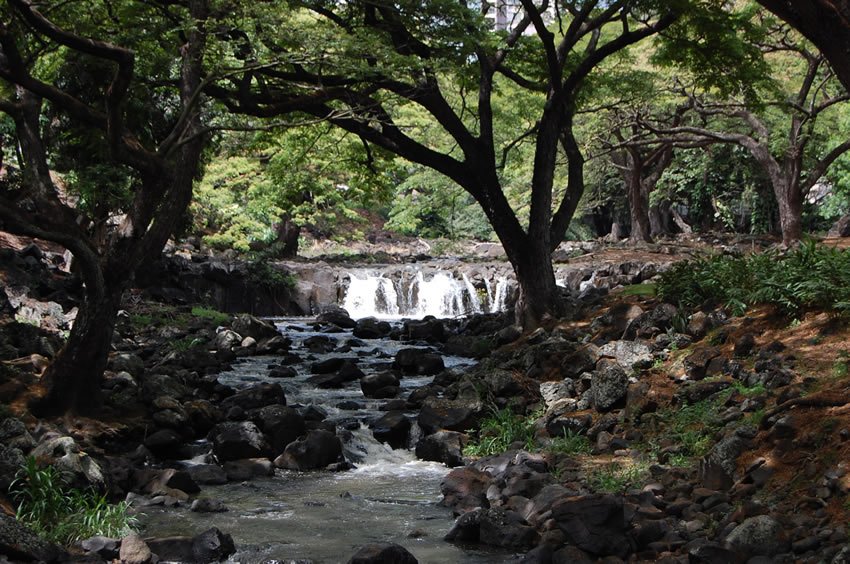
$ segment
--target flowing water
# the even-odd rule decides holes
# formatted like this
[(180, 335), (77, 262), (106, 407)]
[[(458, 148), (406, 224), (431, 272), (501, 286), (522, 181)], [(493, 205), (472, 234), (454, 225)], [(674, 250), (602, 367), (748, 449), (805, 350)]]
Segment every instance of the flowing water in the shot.
[[(275, 476), (248, 482), (204, 487), (201, 495), (222, 501), (230, 510), (224, 513), (192, 513), (186, 508), (145, 508), (142, 521), (144, 536), (194, 535), (214, 525), (233, 536), (238, 551), (229, 561), (249, 563), (303, 561), (318, 563), (347, 562), (358, 546), (375, 541), (395, 542), (407, 548), (422, 563), (441, 564), (445, 563), (474, 564), (512, 562), (514, 555), (477, 548), (459, 547), (441, 540), (454, 522), (450, 510), (439, 506), (440, 495), (439, 484), (450, 469), (441, 464), (417, 460), (409, 449), (394, 450), (374, 440), (366, 424), (384, 413), (379, 409), (387, 400), (364, 399), (357, 381), (337, 390), (318, 389), (304, 381), (310, 377), (309, 363), (333, 356), (357, 357), (365, 373), (388, 368), (397, 350), (411, 345), (387, 340), (352, 340), (349, 332), (328, 335), (340, 345), (334, 353), (310, 354), (302, 346), (305, 339), (319, 334), (304, 320), (280, 320), (277, 325), (294, 340), (292, 350), (306, 361), (296, 366), (298, 377), (277, 381), (284, 387), (289, 406), (315, 406), (328, 414), (328, 420), (335, 422), (344, 441), (344, 454), (357, 468), (340, 473), (276, 471)], [(276, 357), (250, 357), (219, 377), (220, 382), (239, 388), (267, 380), (268, 366), (276, 364)], [(406, 397), (412, 390), (429, 382), (431, 377), (403, 377), (399, 397)], [(448, 368), (461, 369), (469, 360), (444, 356)], [(414, 424), (411, 443), (415, 442), (418, 429)]]
[(439, 270), (425, 274), (420, 270), (411, 270), (393, 278), (387, 277), (380, 271), (361, 270), (347, 273), (349, 282), (342, 305), (354, 319), (371, 316), (384, 319), (419, 318), (430, 315), (441, 318), (462, 316), (486, 311), (492, 313), (503, 311), (506, 307), (512, 286), (506, 276), (493, 281), (485, 278), (480, 293), (465, 273), (454, 273), (450, 271)]

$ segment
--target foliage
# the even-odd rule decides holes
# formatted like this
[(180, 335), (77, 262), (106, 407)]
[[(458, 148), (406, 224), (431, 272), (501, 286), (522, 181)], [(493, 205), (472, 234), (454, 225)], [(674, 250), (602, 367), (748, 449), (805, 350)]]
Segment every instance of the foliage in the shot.
[(684, 465), (684, 461), (706, 455), (714, 445), (714, 434), (721, 428), (720, 414), (722, 406), (728, 398), (730, 392), (726, 390), (711, 397), (689, 405), (672, 407), (660, 411), (658, 415), (663, 429), (663, 437), (670, 445), (675, 447), (675, 452), (671, 453), (671, 458), (676, 458), (675, 465)]
[(623, 493), (629, 489), (639, 486), (648, 476), (648, 469), (646, 465), (637, 463), (625, 463), (623, 464), (612, 462), (601, 467), (592, 472), (589, 477), (589, 483), (592, 489), (598, 492), (611, 493)]
[(783, 253), (776, 251), (759, 254), (706, 256), (678, 263), (662, 275), (658, 285), (658, 295), (665, 300), (691, 307), (710, 301), (723, 304), (740, 316), (748, 306), (759, 304), (773, 304), (789, 315), (796, 316), (801, 310), (818, 308), (844, 313), (850, 312), (850, 252), (807, 241), (797, 248)]
[(129, 505), (124, 502), (109, 504), (104, 496), (92, 490), (81, 490), (68, 487), (66, 478), (52, 465), (40, 469), (33, 456), (29, 457), (10, 487), (10, 491), (18, 506), (16, 517), (44, 539), (68, 546), (87, 538), (98, 535), (119, 538), (129, 533), (135, 528), (137, 521), (129, 512)]
[(556, 453), (571, 454), (590, 454), (592, 450), (591, 442), (587, 436), (565, 429), (562, 436), (553, 438), (548, 450)]
[(524, 416), (514, 414), (508, 407), (500, 410), (492, 409), (492, 414), (481, 423), (477, 441), (470, 441), (464, 449), (464, 455), (477, 457), (490, 455), (503, 452), (509, 448), (511, 444), (518, 442), (523, 443), (528, 450), (533, 447), (536, 415)]
[(231, 320), (232, 316), (214, 309), (201, 306), (196, 306), (191, 309), (192, 316), (208, 320), (218, 325), (222, 325), (226, 324)]
[(266, 260), (257, 259), (248, 262), (248, 269), (249, 279), (254, 283), (271, 291), (281, 291), (290, 290), (295, 287), (296, 280), (293, 274), (287, 271), (277, 268)]

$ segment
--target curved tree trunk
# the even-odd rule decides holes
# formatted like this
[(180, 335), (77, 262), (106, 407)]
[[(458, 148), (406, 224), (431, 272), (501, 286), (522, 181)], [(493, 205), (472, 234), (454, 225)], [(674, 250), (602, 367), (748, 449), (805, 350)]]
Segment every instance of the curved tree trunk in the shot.
[(640, 176), (640, 169), (636, 169), (632, 174), (629, 174), (628, 189), (628, 197), (629, 201), (631, 226), (629, 240), (632, 243), (651, 243), (652, 241), (649, 213), (648, 196), (644, 189)]

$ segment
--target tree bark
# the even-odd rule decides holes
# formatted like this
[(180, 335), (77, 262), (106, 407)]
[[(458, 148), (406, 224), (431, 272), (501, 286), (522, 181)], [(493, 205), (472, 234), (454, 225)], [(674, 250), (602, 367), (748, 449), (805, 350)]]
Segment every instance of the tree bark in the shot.
[(631, 226), (629, 240), (632, 243), (651, 243), (652, 241), (650, 221), (649, 216), (648, 195), (645, 191), (641, 177), (641, 168), (635, 167), (629, 171), (628, 178), (628, 197), (629, 201)]
[(279, 257), (288, 259), (297, 257), (301, 227), (292, 221), (290, 217), (284, 217), (277, 226), (277, 241), (283, 245)]

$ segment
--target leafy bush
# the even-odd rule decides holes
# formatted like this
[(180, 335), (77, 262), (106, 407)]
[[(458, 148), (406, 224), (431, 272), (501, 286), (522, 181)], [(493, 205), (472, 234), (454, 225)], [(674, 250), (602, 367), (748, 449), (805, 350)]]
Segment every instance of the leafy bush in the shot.
[(795, 315), (804, 309), (831, 309), (845, 314), (850, 312), (850, 252), (820, 245), (810, 241), (786, 253), (772, 252), (742, 256), (730, 255), (717, 255), (697, 258), (678, 263), (662, 275), (657, 287), (658, 295), (663, 299), (688, 307), (694, 307), (708, 301), (725, 305), (736, 315), (743, 314), (747, 307), (757, 304), (771, 304), (777, 306), (787, 315)]
[(493, 410), (492, 415), (483, 421), (480, 428), (478, 441), (469, 443), (464, 450), (464, 454), (468, 456), (486, 456), (503, 452), (516, 442), (522, 442), (529, 451), (533, 447), (535, 415), (523, 416), (515, 414), (508, 408), (497, 411)]
[(81, 490), (68, 487), (67, 481), (60, 471), (51, 466), (39, 468), (34, 458), (30, 456), (10, 487), (10, 493), (18, 505), (16, 517), (44, 539), (68, 546), (87, 538), (98, 535), (113, 537), (121, 537), (132, 531), (137, 523), (136, 518), (129, 514), (129, 505), (124, 502), (109, 504), (104, 496), (90, 490)]

